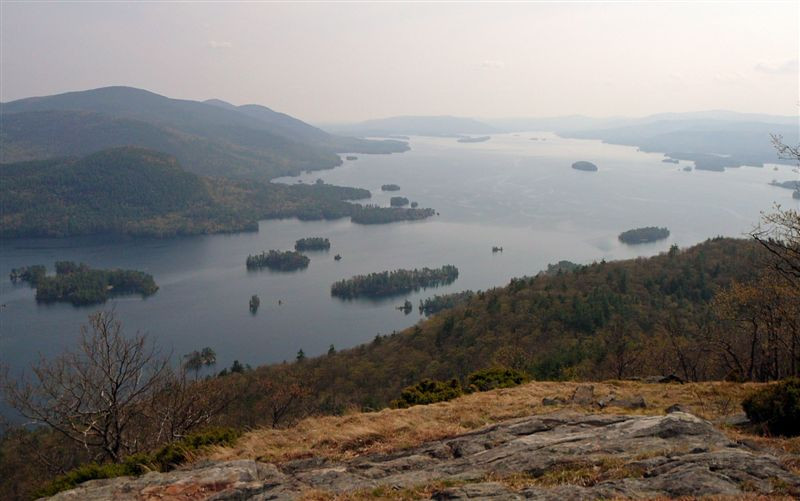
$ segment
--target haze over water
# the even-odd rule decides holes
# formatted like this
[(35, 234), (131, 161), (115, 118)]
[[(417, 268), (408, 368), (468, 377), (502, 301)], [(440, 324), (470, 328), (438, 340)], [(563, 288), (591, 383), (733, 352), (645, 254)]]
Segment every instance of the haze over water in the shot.
[[(504, 285), (513, 277), (533, 274), (563, 258), (580, 263), (658, 254), (673, 244), (685, 247), (717, 235), (742, 237), (775, 202), (796, 207), (791, 191), (767, 185), (772, 180), (797, 179), (790, 166), (730, 169), (725, 172), (683, 171), (683, 166), (660, 162), (663, 156), (593, 141), (562, 139), (547, 132), (496, 135), (486, 143), (461, 144), (450, 138), (411, 137), (411, 152), (391, 155), (364, 155), (333, 170), (308, 173), (299, 178), (308, 183), (320, 178), (327, 183), (371, 189), (373, 203), (388, 204), (389, 196), (400, 195), (437, 210), (441, 215), (419, 222), (364, 226), (346, 220), (305, 222), (295, 220), (261, 221), (259, 233), (204, 236), (163, 240), (115, 240), (107, 237), (4, 241), (0, 253), (0, 353), (17, 370), (41, 355), (54, 356), (73, 343), (88, 315), (100, 308), (115, 308), (126, 329), (149, 332), (163, 349), (178, 355), (210, 345), (218, 353), (218, 370), (236, 360), (254, 365), (293, 359), (300, 348), (308, 355), (322, 354), (332, 344), (339, 350), (412, 325), (420, 318), (416, 310), (419, 300), (436, 294)], [(11, 268), (44, 263), (52, 273), (54, 260), (82, 261), (93, 267), (138, 269), (152, 274), (161, 289), (145, 301), (136, 296), (115, 299), (102, 306), (75, 308), (68, 304), (38, 305), (28, 285), (12, 285), (7, 278)], [(361, 300), (346, 302), (329, 296), (332, 282), (361, 273), (454, 263), (461, 275), (452, 285), (380, 301)], [(332, 244), (331, 252), (311, 252), (309, 269), (295, 273), (247, 272), (245, 257), (268, 249), (291, 249), (296, 239), (309, 236), (328, 237)], [(672, 233), (668, 240), (632, 247), (617, 242), (617, 234), (629, 228), (666, 225)], [(583, 172), (569, 168), (575, 160), (590, 160), (599, 166), (599, 172)], [(262, 306), (254, 317), (247, 309), (250, 295), (259, 294)], [(408, 298), (416, 308), (407, 316), (394, 308)], [(381, 184), (398, 183), (401, 192), (381, 193)], [(505, 252), (492, 254), (493, 245), (503, 246)], [(332, 257), (338, 253), (344, 258), (337, 263)]]

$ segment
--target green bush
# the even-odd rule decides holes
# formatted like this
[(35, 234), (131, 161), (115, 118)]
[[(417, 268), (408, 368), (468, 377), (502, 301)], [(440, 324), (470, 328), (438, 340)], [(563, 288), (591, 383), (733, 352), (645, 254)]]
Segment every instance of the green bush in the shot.
[(35, 494), (36, 498), (52, 496), (59, 492), (73, 488), (79, 484), (90, 480), (111, 478), (115, 477), (136, 474), (128, 471), (129, 465), (126, 463), (112, 463), (104, 464), (90, 463), (85, 464), (58, 477)]
[(452, 379), (447, 382), (424, 379), (416, 384), (405, 388), (402, 392), (399, 399), (392, 402), (392, 407), (405, 408), (417, 405), (425, 405), (438, 402), (450, 400), (463, 394), (461, 386), (457, 379)]
[(468, 376), (468, 382), (467, 386), (470, 391), (487, 391), (498, 388), (508, 388), (517, 386), (527, 381), (527, 376), (522, 372), (512, 369), (495, 367), (474, 372)]
[(84, 482), (97, 479), (105, 479), (123, 476), (137, 476), (150, 471), (168, 472), (190, 459), (192, 454), (206, 447), (214, 445), (232, 445), (241, 433), (229, 428), (213, 428), (204, 431), (191, 434), (178, 441), (164, 446), (152, 453), (141, 453), (128, 456), (120, 463), (90, 463), (82, 465), (58, 477), (36, 493), (36, 497), (48, 497), (62, 491), (71, 489)]
[(746, 398), (742, 404), (744, 410), (751, 422), (762, 425), (772, 434), (791, 436), (800, 435), (800, 378), (790, 378), (755, 392)]

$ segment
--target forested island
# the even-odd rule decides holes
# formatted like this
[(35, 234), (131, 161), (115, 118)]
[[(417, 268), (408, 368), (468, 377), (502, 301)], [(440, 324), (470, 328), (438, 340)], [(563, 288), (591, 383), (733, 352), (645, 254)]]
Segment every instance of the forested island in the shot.
[(478, 143), (487, 141), (491, 139), (491, 136), (480, 136), (478, 137), (462, 137), (457, 140), (457, 142), (462, 143)]
[(410, 204), (408, 198), (399, 196), (395, 196), (390, 198), (390, 205), (393, 207), (403, 207)]
[(398, 191), (401, 189), (399, 185), (395, 184), (384, 184), (380, 187), (382, 191)]
[(252, 295), (249, 302), (249, 308), (251, 313), (254, 314), (256, 313), (260, 305), (260, 299), (258, 295)]
[(666, 239), (670, 234), (669, 230), (665, 227), (643, 227), (625, 231), (619, 234), (618, 239), (622, 242), (628, 244), (637, 244), (653, 242), (659, 240)]
[(366, 275), (358, 275), (349, 279), (338, 281), (331, 286), (331, 295), (345, 299), (351, 299), (363, 296), (372, 297), (383, 297), (406, 293), (417, 290), (451, 283), (458, 278), (458, 269), (452, 265), (445, 265), (437, 269), (426, 268), (409, 270), (403, 269), (373, 273)]
[(328, 250), (331, 246), (330, 242), (328, 238), (316, 237), (309, 237), (300, 239), (295, 242), (295, 251), (320, 250)]
[(585, 161), (577, 161), (572, 164), (572, 168), (577, 170), (593, 172), (598, 170), (597, 166), (591, 162)]
[(408, 221), (421, 220), (436, 215), (435, 211), (430, 208), (411, 208), (389, 207), (383, 207), (372, 205), (367, 205), (363, 206), (356, 204), (350, 219), (355, 223), (362, 224), (380, 224), (398, 221)]
[(146, 297), (155, 293), (159, 289), (152, 276), (141, 271), (113, 269), (92, 269), (84, 263), (77, 264), (71, 261), (56, 261), (55, 266), (56, 276), (48, 276), (44, 265), (36, 265), (13, 269), (9, 275), (13, 283), (26, 282), (36, 289), (36, 300), (40, 302), (69, 302), (76, 306), (80, 306), (103, 303), (113, 296), (136, 294)]
[(424, 300), (420, 300), (419, 307), (419, 313), (429, 316), (443, 310), (452, 308), (465, 303), (469, 301), (475, 294), (472, 290), (463, 291), (449, 294), (439, 295), (435, 295)]
[(296, 251), (284, 251), (270, 250), (256, 255), (248, 255), (246, 259), (246, 266), (248, 270), (254, 270), (266, 267), (272, 270), (281, 271), (293, 271), (307, 268), (310, 262), (308, 257)]

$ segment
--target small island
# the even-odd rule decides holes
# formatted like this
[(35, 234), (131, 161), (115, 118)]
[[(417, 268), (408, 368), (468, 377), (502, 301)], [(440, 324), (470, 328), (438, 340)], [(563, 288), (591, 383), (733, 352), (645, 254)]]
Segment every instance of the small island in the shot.
[(260, 305), (260, 299), (258, 295), (252, 295), (249, 302), (249, 308), (251, 313), (254, 314), (256, 313)]
[(111, 297), (123, 295), (138, 294), (145, 298), (153, 294), (159, 289), (152, 276), (141, 271), (113, 269), (92, 269), (84, 263), (77, 264), (71, 261), (57, 261), (55, 264), (56, 276), (47, 276), (45, 265), (35, 265), (11, 270), (10, 278), (13, 283), (26, 282), (37, 289), (35, 297), (38, 302), (68, 302), (76, 306), (80, 306), (104, 303)]
[(572, 164), (572, 168), (577, 170), (593, 172), (598, 171), (598, 167), (594, 164), (590, 162), (586, 161), (577, 161)]
[(409, 270), (401, 269), (355, 276), (349, 279), (338, 281), (331, 286), (331, 295), (344, 299), (351, 299), (363, 296), (377, 298), (403, 294), (421, 289), (449, 284), (456, 280), (458, 276), (458, 269), (452, 265), (445, 265), (437, 269), (426, 268)]
[(413, 208), (417, 208), (418, 206), (418, 202), (414, 201), (413, 200), (410, 204), (410, 207)]
[(382, 191), (398, 191), (401, 189), (399, 185), (395, 184), (384, 184), (380, 187)]
[(486, 136), (472, 137), (465, 136), (458, 139), (457, 142), (462, 143), (478, 143), (487, 141), (491, 139), (491, 137), (490, 136)]
[(408, 205), (409, 205), (409, 199), (405, 197), (397, 196), (391, 197), (390, 204), (393, 207), (402, 207)]
[(413, 310), (413, 306), (411, 302), (410, 301), (406, 299), (403, 305), (396, 308), (397, 309), (404, 312), (405, 316), (406, 315), (410, 314)]
[(357, 205), (353, 210), (351, 216), (351, 221), (358, 224), (381, 224), (402, 221), (409, 221), (422, 220), (437, 214), (432, 208), (412, 208), (390, 207), (381, 207), (373, 205)]
[(271, 250), (257, 255), (248, 255), (246, 262), (246, 266), (248, 270), (253, 270), (260, 269), (265, 267), (275, 271), (293, 271), (307, 268), (310, 262), (308, 257), (295, 251), (281, 251)]
[(321, 250), (329, 250), (331, 246), (330, 242), (328, 238), (316, 237), (309, 237), (300, 239), (295, 242), (295, 251)]
[(346, 160), (351, 161), (357, 160), (359, 158), (356, 156), (352, 155), (348, 155), (347, 157), (346, 155)]
[(653, 227), (643, 227), (626, 231), (619, 234), (618, 239), (622, 242), (631, 245), (654, 242), (669, 237), (670, 233), (667, 228)]

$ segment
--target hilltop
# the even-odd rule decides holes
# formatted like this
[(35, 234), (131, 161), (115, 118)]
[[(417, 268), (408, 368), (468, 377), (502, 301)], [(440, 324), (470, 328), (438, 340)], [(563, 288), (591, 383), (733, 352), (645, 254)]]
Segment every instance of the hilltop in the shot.
[(206, 175), (265, 180), (285, 175), (295, 175), (307, 170), (327, 169), (342, 164), (338, 152), (389, 153), (408, 150), (407, 144), (400, 141), (370, 141), (332, 135), (292, 117), (258, 105), (235, 106), (216, 100), (205, 102), (169, 98), (147, 91), (130, 87), (106, 87), (97, 89), (24, 99), (0, 104), (3, 126), (0, 136), (0, 162), (12, 162), (68, 156), (82, 156), (100, 150), (122, 146), (137, 146), (167, 153), (176, 157), (190, 172)]

